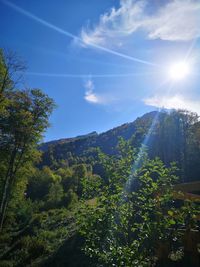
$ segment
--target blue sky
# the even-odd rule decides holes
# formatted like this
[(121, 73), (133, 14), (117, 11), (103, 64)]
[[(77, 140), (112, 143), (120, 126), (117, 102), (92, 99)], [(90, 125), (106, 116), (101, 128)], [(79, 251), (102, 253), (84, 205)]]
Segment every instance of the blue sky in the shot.
[[(126, 122), (130, 122), (146, 112), (160, 108), (185, 108), (200, 113), (199, 75), (200, 55), (199, 45), (200, 29), (200, 1), (190, 0), (155, 1), (117, 0), (31, 0), (27, 1), (23, 0), (0, 0), (0, 16), (1, 20), (0, 29), (0, 46), (14, 50), (27, 62), (28, 69), (24, 79), (24, 84), (36, 88), (40, 88), (56, 101), (57, 107), (50, 119), (51, 125), (45, 135), (45, 140), (49, 140), (75, 136), (93, 131), (102, 132)], [(178, 75), (172, 67), (184, 61), (184, 68), (178, 68)], [(182, 77), (177, 80), (177, 75)]]

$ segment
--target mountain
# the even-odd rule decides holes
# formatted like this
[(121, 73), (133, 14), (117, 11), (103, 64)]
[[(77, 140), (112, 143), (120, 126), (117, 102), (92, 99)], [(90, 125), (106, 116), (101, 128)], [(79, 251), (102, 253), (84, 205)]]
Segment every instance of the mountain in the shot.
[(122, 137), (126, 140), (130, 139), (136, 131), (138, 131), (140, 127), (146, 126), (147, 128), (151, 124), (153, 119), (157, 116), (158, 112), (154, 111), (149, 113), (148, 113), (137, 119), (133, 122), (124, 124), (120, 126), (114, 128), (103, 133), (99, 134), (97, 132), (93, 132), (88, 134), (71, 138), (65, 138), (44, 143), (40, 145), (40, 149), (44, 152), (48, 151), (49, 149), (53, 149), (55, 153), (71, 152), (71, 153), (76, 155), (80, 155), (89, 148), (94, 147), (99, 147), (104, 153), (111, 154), (116, 154), (116, 148), (119, 138)]
[(68, 138), (64, 138), (57, 140), (55, 140), (43, 143), (40, 147), (41, 150), (43, 151), (47, 151), (49, 147), (50, 146), (54, 145), (63, 144), (70, 143), (78, 140), (88, 138), (86, 137), (96, 136), (98, 135), (96, 131), (93, 131), (93, 132), (83, 135), (75, 136), (77, 137)]
[(146, 145), (150, 159), (159, 156), (167, 166), (173, 161), (177, 162), (178, 167), (181, 169), (180, 173), (184, 180), (197, 180), (196, 174), (200, 175), (200, 168), (198, 162), (200, 158), (199, 131), (200, 128), (197, 114), (186, 111), (155, 111), (145, 114), (134, 121), (129, 123), (127, 123), (100, 134), (93, 132), (86, 135), (57, 140), (41, 144), (40, 149), (43, 153), (41, 166), (46, 165), (51, 166), (53, 161), (59, 162), (64, 160), (69, 166), (81, 162), (90, 162), (88, 158), (94, 157), (94, 151), (98, 148), (107, 155), (116, 155), (118, 152), (117, 146), (120, 137), (129, 141), (132, 146), (139, 149), (142, 143)]

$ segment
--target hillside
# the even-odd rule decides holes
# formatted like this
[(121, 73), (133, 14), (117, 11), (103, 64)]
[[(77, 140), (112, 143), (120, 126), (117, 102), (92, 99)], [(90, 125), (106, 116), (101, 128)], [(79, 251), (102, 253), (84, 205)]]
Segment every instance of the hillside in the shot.
[[(175, 161), (181, 170), (180, 173), (184, 181), (193, 180), (198, 180), (197, 173), (200, 173), (200, 168), (198, 162), (200, 154), (199, 143), (199, 123), (196, 114), (190, 113), (185, 111), (181, 112), (171, 111), (163, 111), (159, 112), (155, 111), (147, 113), (133, 121), (122, 125), (100, 134), (93, 132), (89, 134), (72, 138), (56, 140), (42, 144), (39, 149), (43, 151), (43, 158), (41, 166), (45, 165), (50, 166), (56, 161), (57, 162), (64, 160), (69, 166), (74, 164), (74, 160), (76, 157), (76, 162), (88, 162), (90, 158), (95, 156), (95, 149), (99, 149), (104, 153), (108, 155), (115, 155), (119, 152), (117, 146), (120, 137), (129, 141), (132, 146), (139, 149), (142, 143), (146, 146), (150, 158), (153, 158), (157, 156), (168, 166), (170, 162)], [(195, 137), (192, 142), (187, 140), (192, 136)], [(192, 157), (192, 161), (188, 160)], [(184, 170), (182, 167), (184, 164)]]
[[(200, 172), (200, 130), (199, 119), (196, 114), (186, 111), (177, 111), (150, 112), (130, 123), (125, 124), (100, 134), (93, 132), (86, 135), (52, 141), (39, 146), (42, 155), (40, 160), (40, 153), (36, 150), (37, 142), (25, 159), (26, 165), (17, 173), (14, 193), (11, 198), (0, 240), (0, 266), (38, 266), (42, 267), (51, 266), (67, 267), (102, 266), (121, 266), (138, 266), (138, 258), (142, 259), (142, 266), (151, 266), (146, 264), (156, 255), (156, 267), (173, 266), (174, 248), (181, 266), (198, 267), (198, 256), (193, 254), (199, 242), (199, 238), (195, 231), (199, 231), (199, 222), (195, 219), (199, 214), (199, 205), (195, 202), (182, 201), (179, 194), (174, 194), (174, 185), (181, 182), (199, 180)], [(146, 146), (146, 150), (150, 159), (144, 156), (141, 164), (137, 165), (137, 171), (133, 168), (138, 158), (142, 144)], [(183, 240), (191, 224), (192, 228), (191, 235), (186, 236), (187, 240), (194, 238), (189, 250), (183, 257), (182, 248), (188, 249)], [(166, 236), (171, 245), (164, 253), (160, 250), (166, 241)], [(7, 147), (5, 147), (2, 155), (7, 154)], [(1, 164), (1, 170), (5, 172), (4, 164)], [(34, 161), (26, 163), (27, 157)], [(152, 253), (144, 252), (152, 248)], [(178, 168), (171, 163), (175, 161)], [(158, 192), (162, 195), (157, 199)], [(20, 131), (17, 136), (22, 136)], [(178, 199), (174, 202), (174, 196)], [(129, 235), (129, 239), (123, 238)], [(136, 264), (132, 265), (133, 260)]]
[(85, 155), (85, 153), (94, 148), (100, 148), (102, 152), (107, 153), (105, 154), (113, 155), (117, 153), (117, 146), (120, 136), (126, 140), (134, 139), (134, 145), (139, 146), (143, 139), (145, 134), (150, 126), (154, 118), (158, 116), (158, 112), (154, 111), (144, 115), (141, 117), (130, 123), (126, 123), (100, 134), (93, 132), (89, 134), (72, 138), (68, 138), (64, 139), (56, 140), (50, 142), (44, 143), (40, 146), (40, 150), (44, 152), (43, 156), (44, 164), (49, 165), (48, 159), (51, 152), (56, 160), (67, 159), (72, 156), (81, 156)]
[(58, 153), (63, 153), (63, 151), (70, 152), (76, 155), (80, 155), (89, 148), (94, 147), (98, 147), (104, 152), (110, 154), (116, 153), (116, 148), (118, 141), (119, 137), (123, 137), (125, 140), (129, 140), (135, 133), (139, 131), (141, 127), (145, 127), (145, 131), (150, 126), (153, 120), (158, 114), (158, 112), (154, 111), (153, 112), (147, 113), (142, 116), (138, 118), (134, 121), (129, 123), (124, 123), (123, 125), (119, 126), (100, 134), (94, 132), (84, 135), (71, 138), (65, 138), (44, 143), (40, 147), (41, 150), (45, 152), (50, 148), (52, 148)]

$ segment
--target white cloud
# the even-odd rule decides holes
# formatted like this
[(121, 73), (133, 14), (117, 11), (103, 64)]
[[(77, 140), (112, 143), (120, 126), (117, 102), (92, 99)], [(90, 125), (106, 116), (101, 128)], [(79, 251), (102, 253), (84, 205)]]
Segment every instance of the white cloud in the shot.
[(101, 45), (105, 44), (107, 40), (118, 37), (122, 37), (130, 34), (138, 29), (141, 25), (141, 21), (143, 17), (143, 9), (145, 5), (144, 1), (137, 2), (130, 0), (124, 1), (124, 0), (120, 2), (121, 4), (119, 9), (112, 8), (111, 11), (100, 16), (99, 24), (91, 29), (88, 27), (82, 29), (81, 36), (82, 39), (85, 44), (90, 44), (90, 43), (94, 44)]
[(200, 37), (200, 2), (195, 0), (175, 0), (164, 6), (166, 7), (161, 8), (157, 14), (151, 18), (148, 19), (145, 26), (148, 33), (148, 37), (151, 39), (159, 39), (173, 41), (188, 41)]
[(85, 100), (91, 103), (98, 104), (102, 104), (104, 102), (102, 97), (98, 96), (94, 91), (94, 84), (92, 80), (90, 78), (85, 84), (85, 88), (86, 90), (84, 98)]
[(94, 89), (94, 84), (92, 80), (90, 79), (88, 79), (85, 84), (85, 89), (86, 87), (87, 91), (93, 91)]
[(86, 92), (85, 97), (84, 97), (86, 101), (93, 103), (100, 103), (100, 99), (93, 93)]
[(144, 103), (147, 105), (156, 107), (160, 108), (175, 109), (186, 109), (190, 111), (196, 112), (196, 113), (200, 114), (200, 100), (198, 100), (188, 99), (187, 97), (180, 95), (168, 96), (163, 96), (155, 95), (157, 96), (152, 96), (154, 97), (144, 99)]
[(108, 93), (104, 93), (98, 94), (95, 92), (95, 87), (93, 82), (92, 79), (88, 79), (84, 85), (85, 89), (86, 89), (85, 93), (84, 98), (87, 102), (94, 104), (109, 105), (110, 105), (118, 101), (118, 98), (112, 94)]
[(157, 39), (173, 41), (188, 41), (200, 37), (200, 1), (192, 0), (173, 0), (162, 6), (151, 15), (147, 14), (148, 0), (142, 0), (138, 1), (134, 0), (121, 0), (119, 9), (113, 8), (110, 11), (100, 16), (98, 25), (91, 28), (83, 28), (81, 32), (81, 38), (85, 44), (94, 44), (98, 45), (107, 44), (117, 44), (121, 43), (120, 39), (124, 37), (128, 37), (138, 30), (142, 30), (146, 32), (148, 39)]

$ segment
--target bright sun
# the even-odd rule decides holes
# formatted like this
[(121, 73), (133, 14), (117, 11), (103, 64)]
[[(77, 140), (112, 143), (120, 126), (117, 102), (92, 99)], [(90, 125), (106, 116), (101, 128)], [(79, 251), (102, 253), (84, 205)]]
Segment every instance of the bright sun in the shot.
[(190, 70), (189, 65), (185, 62), (177, 62), (173, 64), (169, 67), (169, 75), (171, 79), (176, 80), (181, 80), (185, 78), (190, 72)]

